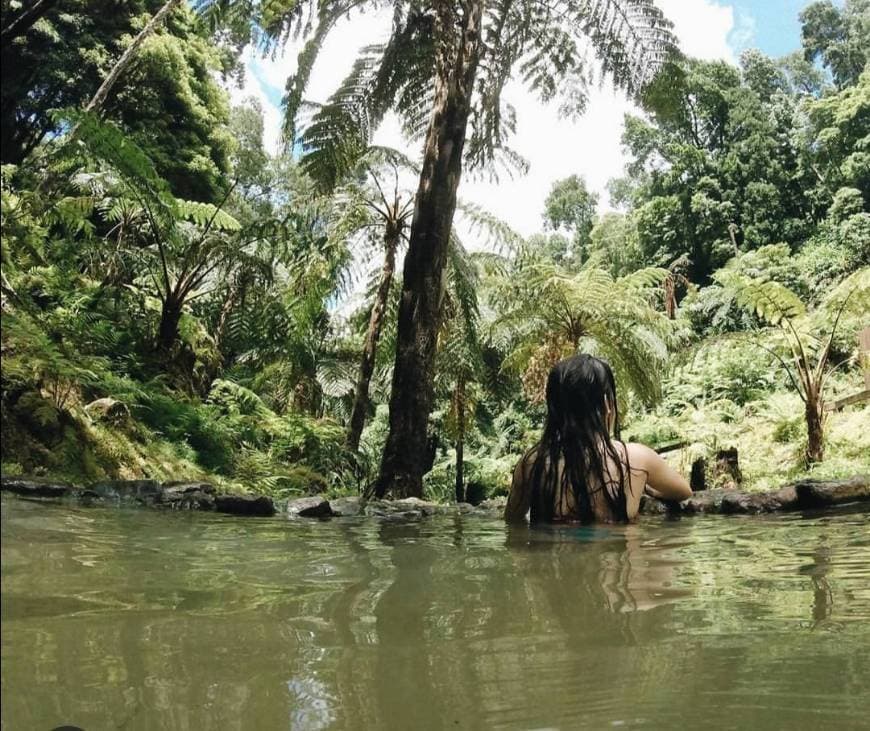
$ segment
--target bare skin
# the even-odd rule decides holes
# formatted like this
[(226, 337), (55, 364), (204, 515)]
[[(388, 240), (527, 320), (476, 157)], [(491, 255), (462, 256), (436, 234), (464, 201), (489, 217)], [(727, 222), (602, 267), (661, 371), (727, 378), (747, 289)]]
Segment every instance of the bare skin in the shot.
[[(691, 497), (692, 492), (687, 480), (669, 465), (655, 451), (643, 444), (613, 441), (618, 453), (626, 457), (620, 461), (631, 467), (627, 470), (628, 483), (624, 487), (627, 500), (627, 513), (630, 520), (634, 520), (638, 512), (641, 498), (645, 491), (661, 499), (681, 501)], [(530, 505), (530, 476), (533, 459), (525, 458), (515, 468), (509, 499), (505, 509), (505, 519), (510, 522), (524, 521)], [(601, 500), (596, 500), (594, 492), (592, 498), (596, 519), (601, 522), (613, 522)], [(569, 495), (556, 512), (569, 521), (574, 511), (573, 501)], [(614, 467), (612, 471), (615, 478), (618, 473)]]

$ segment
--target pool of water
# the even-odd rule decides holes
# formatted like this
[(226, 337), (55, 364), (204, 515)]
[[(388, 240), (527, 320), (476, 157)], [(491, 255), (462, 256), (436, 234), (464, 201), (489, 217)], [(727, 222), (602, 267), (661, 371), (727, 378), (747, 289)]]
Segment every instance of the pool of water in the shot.
[(430, 518), (417, 522), (364, 519), (304, 522), (45, 505), (2, 499), (2, 728), (36, 730), (71, 724), (86, 729), (247, 729), (604, 729), (608, 728), (859, 729), (870, 724), (870, 514), (657, 520), (619, 528), (508, 529), (499, 521), (474, 516)]

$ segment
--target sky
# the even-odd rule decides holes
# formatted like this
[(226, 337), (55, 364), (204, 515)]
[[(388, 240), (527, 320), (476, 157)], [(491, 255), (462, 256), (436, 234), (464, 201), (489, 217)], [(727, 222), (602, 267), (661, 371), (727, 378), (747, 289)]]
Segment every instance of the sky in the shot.
[[(606, 188), (607, 181), (621, 175), (626, 161), (620, 145), (624, 114), (637, 111), (624, 95), (607, 88), (592, 88), (586, 114), (577, 122), (560, 119), (555, 105), (546, 106), (515, 83), (506, 88), (505, 98), (516, 106), (519, 127), (509, 144), (531, 163), (527, 174), (510, 179), (502, 175), (498, 183), (464, 174), (459, 191), (460, 198), (485, 208), (526, 236), (542, 229), (543, 203), (554, 181), (576, 173), (583, 176), (589, 188), (600, 195), (599, 211), (610, 208)], [(798, 13), (810, 0), (655, 0), (672, 23), (684, 53), (704, 59), (722, 59), (735, 64), (742, 50), (755, 47), (772, 56), (784, 55), (800, 47)], [(326, 100), (348, 71), (360, 47), (383, 40), (389, 31), (390, 13), (367, 12), (337, 26), (327, 41), (312, 75), (305, 98), (319, 103)], [(299, 44), (289, 44), (280, 54), (266, 59), (249, 50), (245, 55), (246, 72), (244, 86), (230, 90), (234, 104), (252, 96), (259, 99), (264, 109), (266, 147), (272, 152), (278, 151), (282, 100), (286, 77), (293, 72)], [(402, 136), (395, 118), (389, 116), (376, 134), (375, 143), (396, 147), (419, 159), (420, 142), (409, 144)], [(466, 247), (473, 249), (484, 246), (469, 239), (473, 234), (464, 235)]]

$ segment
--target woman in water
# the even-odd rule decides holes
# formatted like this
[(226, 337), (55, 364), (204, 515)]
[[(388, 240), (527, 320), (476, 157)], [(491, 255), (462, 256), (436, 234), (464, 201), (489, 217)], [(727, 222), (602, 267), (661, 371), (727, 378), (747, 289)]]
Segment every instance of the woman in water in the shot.
[(606, 361), (582, 353), (561, 361), (550, 371), (546, 389), (547, 416), (541, 442), (526, 454), (516, 467), (504, 518), (510, 522), (524, 520), (528, 511), (532, 523), (563, 522), (630, 522), (636, 517), (644, 490), (666, 500), (684, 500), (693, 494), (686, 480), (654, 451), (643, 444), (619, 442), (618, 414), (614, 376)]

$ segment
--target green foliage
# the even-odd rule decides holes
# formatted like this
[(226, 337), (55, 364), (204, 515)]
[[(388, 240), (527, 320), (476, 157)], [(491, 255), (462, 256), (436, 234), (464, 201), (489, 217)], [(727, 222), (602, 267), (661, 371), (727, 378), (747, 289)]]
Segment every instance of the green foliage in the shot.
[(811, 124), (813, 155), (821, 172), (824, 184), (829, 195), (845, 186), (852, 187), (860, 191), (863, 197), (865, 212), (870, 204), (870, 131), (870, 69), (862, 73), (855, 85), (847, 86), (837, 93), (826, 96), (809, 104), (808, 113)]
[(168, 20), (165, 27), (145, 40), (132, 67), (119, 81), (120, 87), (107, 107), (106, 114), (119, 121), (125, 131), (148, 152), (160, 176), (167, 180), (174, 196), (208, 202), (218, 202), (226, 187), (225, 180), (231, 169), (230, 155), (235, 143), (228, 128), (230, 107), (227, 94), (216, 77), (228, 66), (230, 59), (210, 42), (193, 13), (183, 5)]
[(715, 280), (724, 287), (734, 292), (738, 304), (756, 314), (762, 319), (776, 325), (782, 321), (799, 317), (805, 313), (804, 305), (796, 294), (779, 282), (747, 277), (726, 268), (716, 272)]
[[(395, 110), (410, 138), (419, 138), (429, 121), (438, 38), (433, 5), (397, 4), (392, 32), (384, 44), (363, 49), (341, 87), (295, 130), (306, 86), (328, 31), (357, 5), (209, 0), (180, 7), (145, 45), (96, 118), (78, 111), (160, 2), (136, 0), (119, 9), (98, 1), (60, 0), (3, 50), (3, 159), (24, 162), (2, 167), (2, 458), (5, 470), (42, 471), (80, 481), (108, 478), (211, 479), (223, 487), (284, 496), (357, 491), (375, 478), (389, 427), (388, 400), (396, 342), (400, 288), (387, 293), (360, 449), (350, 454), (344, 443), (387, 237), (402, 251), (414, 209), (410, 182), (421, 173), (415, 161), (370, 143), (380, 121)], [(649, 115), (625, 119), (626, 176), (608, 186), (618, 211), (596, 216), (597, 200), (578, 174), (556, 182), (546, 203), (544, 232), (525, 239), (472, 202), (457, 203), (474, 255), (452, 234), (445, 273), (429, 435), (434, 464), (426, 480), (428, 496), (452, 501), (459, 467), (470, 499), (504, 495), (517, 459), (537, 442), (544, 415), (541, 385), (553, 362), (580, 349), (607, 357), (616, 370), (626, 437), (657, 446), (683, 440), (690, 446), (669, 457), (686, 469), (693, 458), (736, 445), (748, 484), (772, 488), (797, 475), (845, 475), (867, 467), (866, 405), (828, 413), (823, 404), (862, 389), (855, 337), (870, 310), (870, 198), (866, 0), (811, 4), (802, 15), (805, 54), (774, 60), (752, 50), (733, 65), (671, 58), (668, 24), (647, 0), (593, 3), (560, 0), (546, 14), (524, 0), (517, 6), (487, 6), (482, 28), (484, 53), (473, 95), (465, 165), (524, 169), (508, 142), (517, 120), (501, 93), (512, 74), (547, 101), (558, 97), (568, 115), (582, 111), (589, 74), (580, 42), (588, 35), (607, 75), (643, 100)], [(301, 161), (264, 151), (262, 110), (255, 100), (231, 111), (217, 79), (249, 40), (271, 50), (297, 33), (307, 41), (287, 95), (287, 142), (302, 141)], [(824, 426), (824, 462), (806, 468), (808, 401)]]
[[(509, 491), (512, 473), (516, 463), (516, 457), (512, 455), (496, 458), (481, 454), (465, 455), (466, 493), (475, 503), (485, 499), (504, 497)], [(443, 458), (435, 462), (431, 471), (426, 475), (425, 482), (426, 495), (431, 499), (447, 502), (454, 501), (455, 461), (453, 450), (449, 450), (444, 453)]]
[(699, 407), (705, 404), (728, 400), (740, 406), (763, 397), (767, 393), (787, 385), (785, 375), (778, 369), (776, 361), (751, 341), (741, 336), (705, 339), (684, 361), (677, 364), (669, 375), (669, 381), (663, 406), (665, 412), (675, 415), (680, 413), (688, 407)]
[(642, 267), (643, 261), (636, 223), (633, 216), (608, 211), (596, 221), (589, 235), (588, 253), (590, 260), (608, 270), (613, 277), (620, 277)]
[[(711, 458), (718, 449), (735, 447), (738, 451), (744, 489), (756, 490), (776, 489), (787, 483), (806, 477), (825, 479), (851, 476), (867, 470), (867, 451), (870, 447), (865, 424), (870, 413), (866, 405), (849, 407), (840, 412), (829, 413), (825, 422), (826, 440), (825, 461), (807, 469), (801, 461), (806, 442), (806, 428), (803, 416), (803, 404), (798, 396), (778, 388), (757, 395), (741, 406), (729, 401), (712, 401), (671, 414), (662, 409), (640, 415), (626, 427), (625, 436), (630, 439), (657, 446), (680, 441), (688, 442), (687, 448), (666, 454), (667, 460), (684, 474), (688, 474), (692, 461), (699, 457)], [(832, 392), (837, 396), (853, 393), (861, 386), (855, 374), (836, 376), (831, 383)], [(669, 382), (676, 386), (684, 375), (681, 371)]]
[(870, 45), (870, 24), (867, 20), (870, 9), (870, 4), (865, 0), (847, 0), (840, 8), (829, 0), (820, 0), (809, 5), (801, 11), (802, 41), (806, 59), (812, 61), (821, 60), (831, 73), (836, 84), (840, 87), (852, 84), (867, 66), (868, 59), (867, 50)]
[[(573, 249), (571, 253), (575, 261), (579, 263), (585, 258), (583, 255), (590, 243), (590, 233), (593, 229), (598, 196), (589, 192), (582, 178), (574, 175), (554, 183), (550, 192), (545, 201), (544, 219), (547, 227), (556, 230), (566, 230), (573, 235)], [(558, 258), (556, 263), (563, 263)]]
[[(212, 202), (221, 192), (221, 180), (229, 171), (229, 155), (233, 142), (227, 132), (229, 105), (215, 74), (229, 65), (231, 58), (212, 45), (191, 11), (183, 4), (174, 10), (163, 27), (145, 41), (127, 72), (120, 78), (109, 99), (105, 110), (139, 146), (145, 148), (176, 196)], [(46, 13), (12, 42), (4, 42), (2, 56), (2, 162), (21, 163), (43, 139), (63, 128), (51, 111), (83, 106), (92, 96), (124, 50), (164, 0), (133, 0), (122, 5), (104, 0), (63, 0), (45, 4)]]
[[(631, 155), (626, 178), (610, 186), (618, 201), (629, 204), (636, 218), (639, 242), (644, 260), (665, 266), (683, 255), (690, 261), (689, 277), (695, 284), (707, 284), (711, 273), (735, 254), (786, 241), (793, 252), (813, 234), (813, 223), (825, 214), (838, 166), (832, 154), (824, 151), (820, 129), (836, 123), (825, 115), (845, 114), (851, 120), (855, 114), (845, 111), (853, 99), (808, 101), (801, 90), (793, 90), (777, 64), (755, 52), (743, 55), (741, 71), (721, 62), (687, 61), (682, 73), (653, 87), (647, 100), (654, 112), (650, 120), (627, 117), (623, 140)], [(856, 86), (842, 93), (857, 93)], [(807, 114), (813, 125), (807, 127)]]
[(529, 254), (517, 259), (511, 272), (495, 291), (493, 303), (501, 309), (498, 326), (513, 344), (507, 360), (508, 366), (526, 374), (527, 391), (540, 401), (547, 372), (556, 360), (578, 350), (597, 354), (609, 359), (621, 388), (633, 391), (642, 401), (654, 402), (660, 394), (659, 375), (665, 366), (669, 346), (676, 344), (679, 335), (676, 325), (653, 307), (667, 272), (656, 268), (645, 268), (616, 279), (600, 268), (588, 264), (574, 274), (561, 269), (551, 262)]
[(219, 231), (239, 231), (241, 227), (240, 223), (232, 216), (211, 204), (192, 201), (175, 200), (178, 217), (192, 222), (201, 227), (209, 226)]

